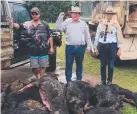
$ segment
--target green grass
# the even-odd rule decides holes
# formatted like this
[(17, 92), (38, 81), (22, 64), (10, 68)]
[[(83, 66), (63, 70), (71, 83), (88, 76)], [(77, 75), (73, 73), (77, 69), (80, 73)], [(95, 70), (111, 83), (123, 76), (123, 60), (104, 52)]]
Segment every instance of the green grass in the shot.
[(49, 25), (51, 29), (55, 28), (55, 24), (53, 23), (49, 23)]
[(132, 105), (125, 105), (121, 110), (122, 114), (137, 114), (137, 109), (136, 108), (131, 106)]
[[(114, 83), (115, 83), (122, 87), (130, 90), (134, 92), (137, 92), (137, 65), (129, 65), (128, 63), (120, 67), (116, 67), (114, 73)], [(84, 74), (88, 75), (89, 76), (94, 76), (98, 78), (100, 78), (100, 64), (99, 60), (95, 59), (90, 56), (90, 54), (85, 53), (85, 55), (83, 63), (83, 70)], [(57, 60), (59, 60), (58, 64), (61, 68), (62, 69), (66, 68), (65, 67), (65, 41), (63, 37), (63, 43), (61, 47), (57, 49)], [(121, 110), (123, 114), (137, 114), (137, 110), (133, 107), (129, 105), (125, 105)], [(51, 28), (54, 28), (54, 24), (50, 24)], [(75, 69), (75, 66), (72, 68)]]

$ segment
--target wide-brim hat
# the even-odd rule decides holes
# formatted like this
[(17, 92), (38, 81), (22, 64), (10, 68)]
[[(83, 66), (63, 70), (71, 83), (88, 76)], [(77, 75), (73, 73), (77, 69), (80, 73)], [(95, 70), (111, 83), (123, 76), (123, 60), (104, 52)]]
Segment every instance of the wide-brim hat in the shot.
[(113, 7), (109, 6), (104, 13), (105, 14), (115, 14), (118, 13), (114, 11)]
[(71, 9), (72, 10), (68, 12), (72, 13), (81, 13), (81, 9), (78, 7), (73, 7), (72, 5)]

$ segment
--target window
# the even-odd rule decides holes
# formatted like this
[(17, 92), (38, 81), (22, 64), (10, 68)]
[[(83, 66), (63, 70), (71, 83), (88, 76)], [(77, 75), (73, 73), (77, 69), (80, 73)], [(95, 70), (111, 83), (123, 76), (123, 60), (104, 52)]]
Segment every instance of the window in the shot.
[(22, 5), (18, 4), (14, 4), (16, 5), (13, 5), (13, 9), (15, 21), (17, 23), (23, 23), (23, 22), (31, 20), (30, 15), (26, 7)]
[(1, 6), (0, 11), (1, 9), (1, 21), (4, 22), (6, 21), (7, 12), (5, 11), (7, 11), (5, 6), (4, 1), (1, 1), (1, 5), (0, 6)]
[(130, 5), (129, 10), (129, 22), (137, 22), (137, 4), (133, 5)]

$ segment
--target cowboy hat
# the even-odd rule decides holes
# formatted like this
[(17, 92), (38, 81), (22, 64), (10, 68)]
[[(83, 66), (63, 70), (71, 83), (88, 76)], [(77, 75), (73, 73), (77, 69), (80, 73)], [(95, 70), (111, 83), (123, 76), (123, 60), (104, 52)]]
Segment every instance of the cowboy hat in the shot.
[(81, 13), (81, 9), (80, 8), (76, 6), (77, 7), (72, 6), (71, 9), (72, 10), (68, 12), (73, 13)]
[(114, 11), (113, 7), (109, 6), (104, 13), (105, 14), (115, 14), (118, 13)]

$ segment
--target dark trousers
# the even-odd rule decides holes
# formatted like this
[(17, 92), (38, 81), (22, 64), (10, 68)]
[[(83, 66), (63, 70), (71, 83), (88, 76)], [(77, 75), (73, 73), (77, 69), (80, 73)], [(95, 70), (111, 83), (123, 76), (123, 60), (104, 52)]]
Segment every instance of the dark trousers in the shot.
[(82, 64), (84, 56), (85, 48), (85, 46), (80, 46), (66, 45), (65, 53), (66, 59), (66, 66), (65, 70), (66, 80), (67, 82), (71, 81), (72, 75), (72, 66), (75, 58), (76, 66), (76, 72), (77, 80), (81, 80), (82, 78)]
[(116, 58), (117, 48), (117, 43), (113, 43), (105, 44), (99, 43), (98, 45), (98, 49), (100, 57), (100, 62), (101, 62), (100, 66), (101, 72), (101, 81), (102, 83), (106, 83), (106, 66), (108, 62), (108, 78), (107, 80), (111, 82), (112, 82), (113, 77), (114, 63)]

